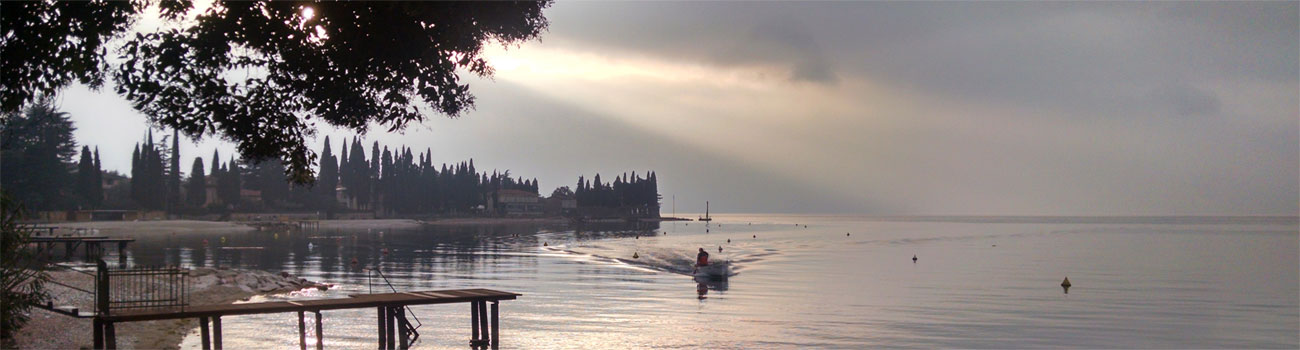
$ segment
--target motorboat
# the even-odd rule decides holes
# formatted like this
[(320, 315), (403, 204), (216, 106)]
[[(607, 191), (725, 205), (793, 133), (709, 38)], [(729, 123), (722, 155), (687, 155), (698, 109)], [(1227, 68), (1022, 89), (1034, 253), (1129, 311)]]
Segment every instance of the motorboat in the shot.
[(708, 265), (696, 267), (693, 275), (698, 278), (704, 278), (716, 280), (727, 279), (731, 274), (731, 270), (730, 263), (726, 261), (718, 261), (720, 262), (715, 262)]

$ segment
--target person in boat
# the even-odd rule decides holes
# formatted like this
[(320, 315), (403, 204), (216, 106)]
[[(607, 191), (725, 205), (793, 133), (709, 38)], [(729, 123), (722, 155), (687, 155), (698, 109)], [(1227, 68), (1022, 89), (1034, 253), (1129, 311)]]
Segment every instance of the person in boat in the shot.
[(699, 252), (697, 255), (697, 261), (696, 268), (709, 265), (708, 258), (709, 260), (709, 255), (703, 248), (699, 248)]

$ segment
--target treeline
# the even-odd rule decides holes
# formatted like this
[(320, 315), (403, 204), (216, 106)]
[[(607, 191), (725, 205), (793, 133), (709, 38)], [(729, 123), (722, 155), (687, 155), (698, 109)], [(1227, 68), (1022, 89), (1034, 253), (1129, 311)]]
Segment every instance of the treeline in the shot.
[[(162, 210), (178, 214), (275, 211), (370, 212), (386, 215), (461, 214), (476, 212), (498, 198), (492, 193), (505, 188), (539, 194), (538, 180), (512, 176), (509, 171), (478, 172), (473, 160), (435, 165), (430, 148), (419, 153), (405, 146), (391, 148), (375, 142), (367, 149), (357, 137), (342, 143), (337, 156), (327, 136), (320, 153), (318, 177), (313, 185), (291, 185), (284, 165), (278, 161), (259, 162), (232, 157), (223, 160), (216, 150), (208, 160), (195, 156), (186, 175), (181, 169), (179, 134), (174, 132), (156, 143), (152, 130), (133, 147), (130, 177), (102, 170), (98, 147), (82, 146), (76, 163), (77, 145), (71, 134), (74, 128), (68, 116), (47, 102), (28, 107), (23, 113), (6, 114), (0, 127), (2, 188), (34, 211), (82, 209), (129, 209)], [(576, 199), (580, 207), (614, 208), (627, 213), (645, 213), (658, 208), (657, 176), (651, 171), (643, 177), (635, 173), (618, 175), (613, 182), (603, 182), (598, 173), (591, 181), (580, 176), (575, 192), (564, 185), (551, 194)]]
[(639, 177), (634, 171), (630, 176), (626, 173), (619, 176), (612, 182), (606, 183), (602, 182), (600, 174), (596, 174), (591, 181), (579, 176), (575, 196), (579, 207), (593, 207), (624, 208), (631, 207), (642, 208), (659, 207), (659, 198), (657, 187), (657, 175), (652, 171), (644, 178)]
[[(203, 158), (195, 158), (185, 186), (185, 201), (169, 201), (170, 182), (178, 178), (162, 166), (167, 152), (154, 143), (150, 133), (143, 143), (137, 145), (132, 168), (132, 197), (142, 208), (183, 212), (205, 211), (322, 211), (326, 212), (367, 211), (390, 215), (401, 214), (468, 213), (487, 203), (496, 189), (515, 189), (538, 193), (537, 179), (511, 178), (509, 172), (479, 173), (471, 160), (455, 164), (435, 166), (429, 149), (417, 154), (409, 147), (390, 148), (374, 142), (368, 152), (358, 138), (342, 144), (339, 155), (335, 156), (330, 139), (326, 137), (319, 161), (319, 174), (314, 185), (292, 185), (288, 180), (284, 165), (278, 161), (256, 162), (244, 159), (223, 161), (214, 150), (210, 170), (205, 174)], [(215, 198), (207, 198), (207, 192), (215, 193)]]

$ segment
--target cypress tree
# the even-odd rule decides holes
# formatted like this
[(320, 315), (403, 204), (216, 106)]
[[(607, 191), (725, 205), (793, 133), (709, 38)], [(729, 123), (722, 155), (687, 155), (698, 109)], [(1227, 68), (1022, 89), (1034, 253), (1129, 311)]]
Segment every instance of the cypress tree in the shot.
[(173, 129), (172, 142), (170, 156), (168, 160), (171, 166), (167, 172), (167, 204), (169, 209), (175, 209), (180, 207), (182, 202), (181, 187), (181, 177), (179, 153), (179, 133), (177, 129)]
[(201, 157), (195, 157), (192, 168), (186, 195), (186, 197), (191, 207), (198, 208), (203, 207), (206, 203), (207, 198), (206, 193), (206, 180), (204, 172), (204, 164)]
[(92, 204), (92, 199), (94, 195), (92, 186), (94, 179), (93, 170), (94, 172), (94, 164), (89, 147), (83, 145), (81, 151), (77, 169), (76, 180), (74, 188), (79, 198), (78, 202), (85, 207), (90, 207)]
[(142, 191), (141, 191), (143, 184), (142, 180), (143, 168), (140, 158), (140, 147), (139, 143), (136, 143), (133, 149), (132, 158), (132, 162), (130, 184), (130, 198), (138, 205), (143, 205), (143, 199), (141, 195)]
[(99, 157), (98, 146), (94, 150), (93, 158), (94, 164), (94, 173), (92, 192), (92, 207), (99, 208), (102, 204), (104, 199), (103, 184), (103, 177), (102, 164)]
[(332, 153), (332, 147), (328, 136), (326, 136), (324, 146), (320, 160), (320, 170), (318, 178), (317, 188), (323, 202), (325, 209), (330, 210), (334, 208), (336, 200), (336, 189), (339, 181), (338, 177), (339, 165)]

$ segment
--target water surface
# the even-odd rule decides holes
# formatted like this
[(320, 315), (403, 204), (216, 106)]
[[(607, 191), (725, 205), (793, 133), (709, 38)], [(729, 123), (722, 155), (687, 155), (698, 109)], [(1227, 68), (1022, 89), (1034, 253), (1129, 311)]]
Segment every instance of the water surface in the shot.
[[(390, 288), (385, 284), (368, 283), (366, 268), (380, 266), (396, 290), (488, 288), (524, 293), (519, 300), (502, 302), (501, 338), (506, 349), (601, 349), (972, 348), (1297, 348), (1300, 344), (1299, 226), (1294, 218), (879, 218), (846, 216), (718, 215), (711, 225), (695, 222), (627, 227), (612, 225), (575, 228), (522, 226), (433, 227), (409, 230), (383, 229), (289, 233), (259, 232), (142, 239), (131, 247), (131, 263), (230, 266), (288, 272), (337, 285), (336, 289), (266, 297), (257, 300), (334, 297)], [(223, 318), (224, 344), (233, 348), (296, 348), (296, 315), (277, 314)], [(415, 348), (468, 349), (468, 305), (416, 306), (422, 338)], [(328, 348), (367, 348), (375, 345), (375, 310), (325, 311), (324, 340)], [(699, 247), (707, 248), (715, 259), (731, 260), (738, 274), (726, 282), (699, 283), (685, 274)], [(1067, 276), (1074, 283), (1067, 295), (1058, 284)], [(198, 349), (196, 337), (190, 335), (182, 346)]]

